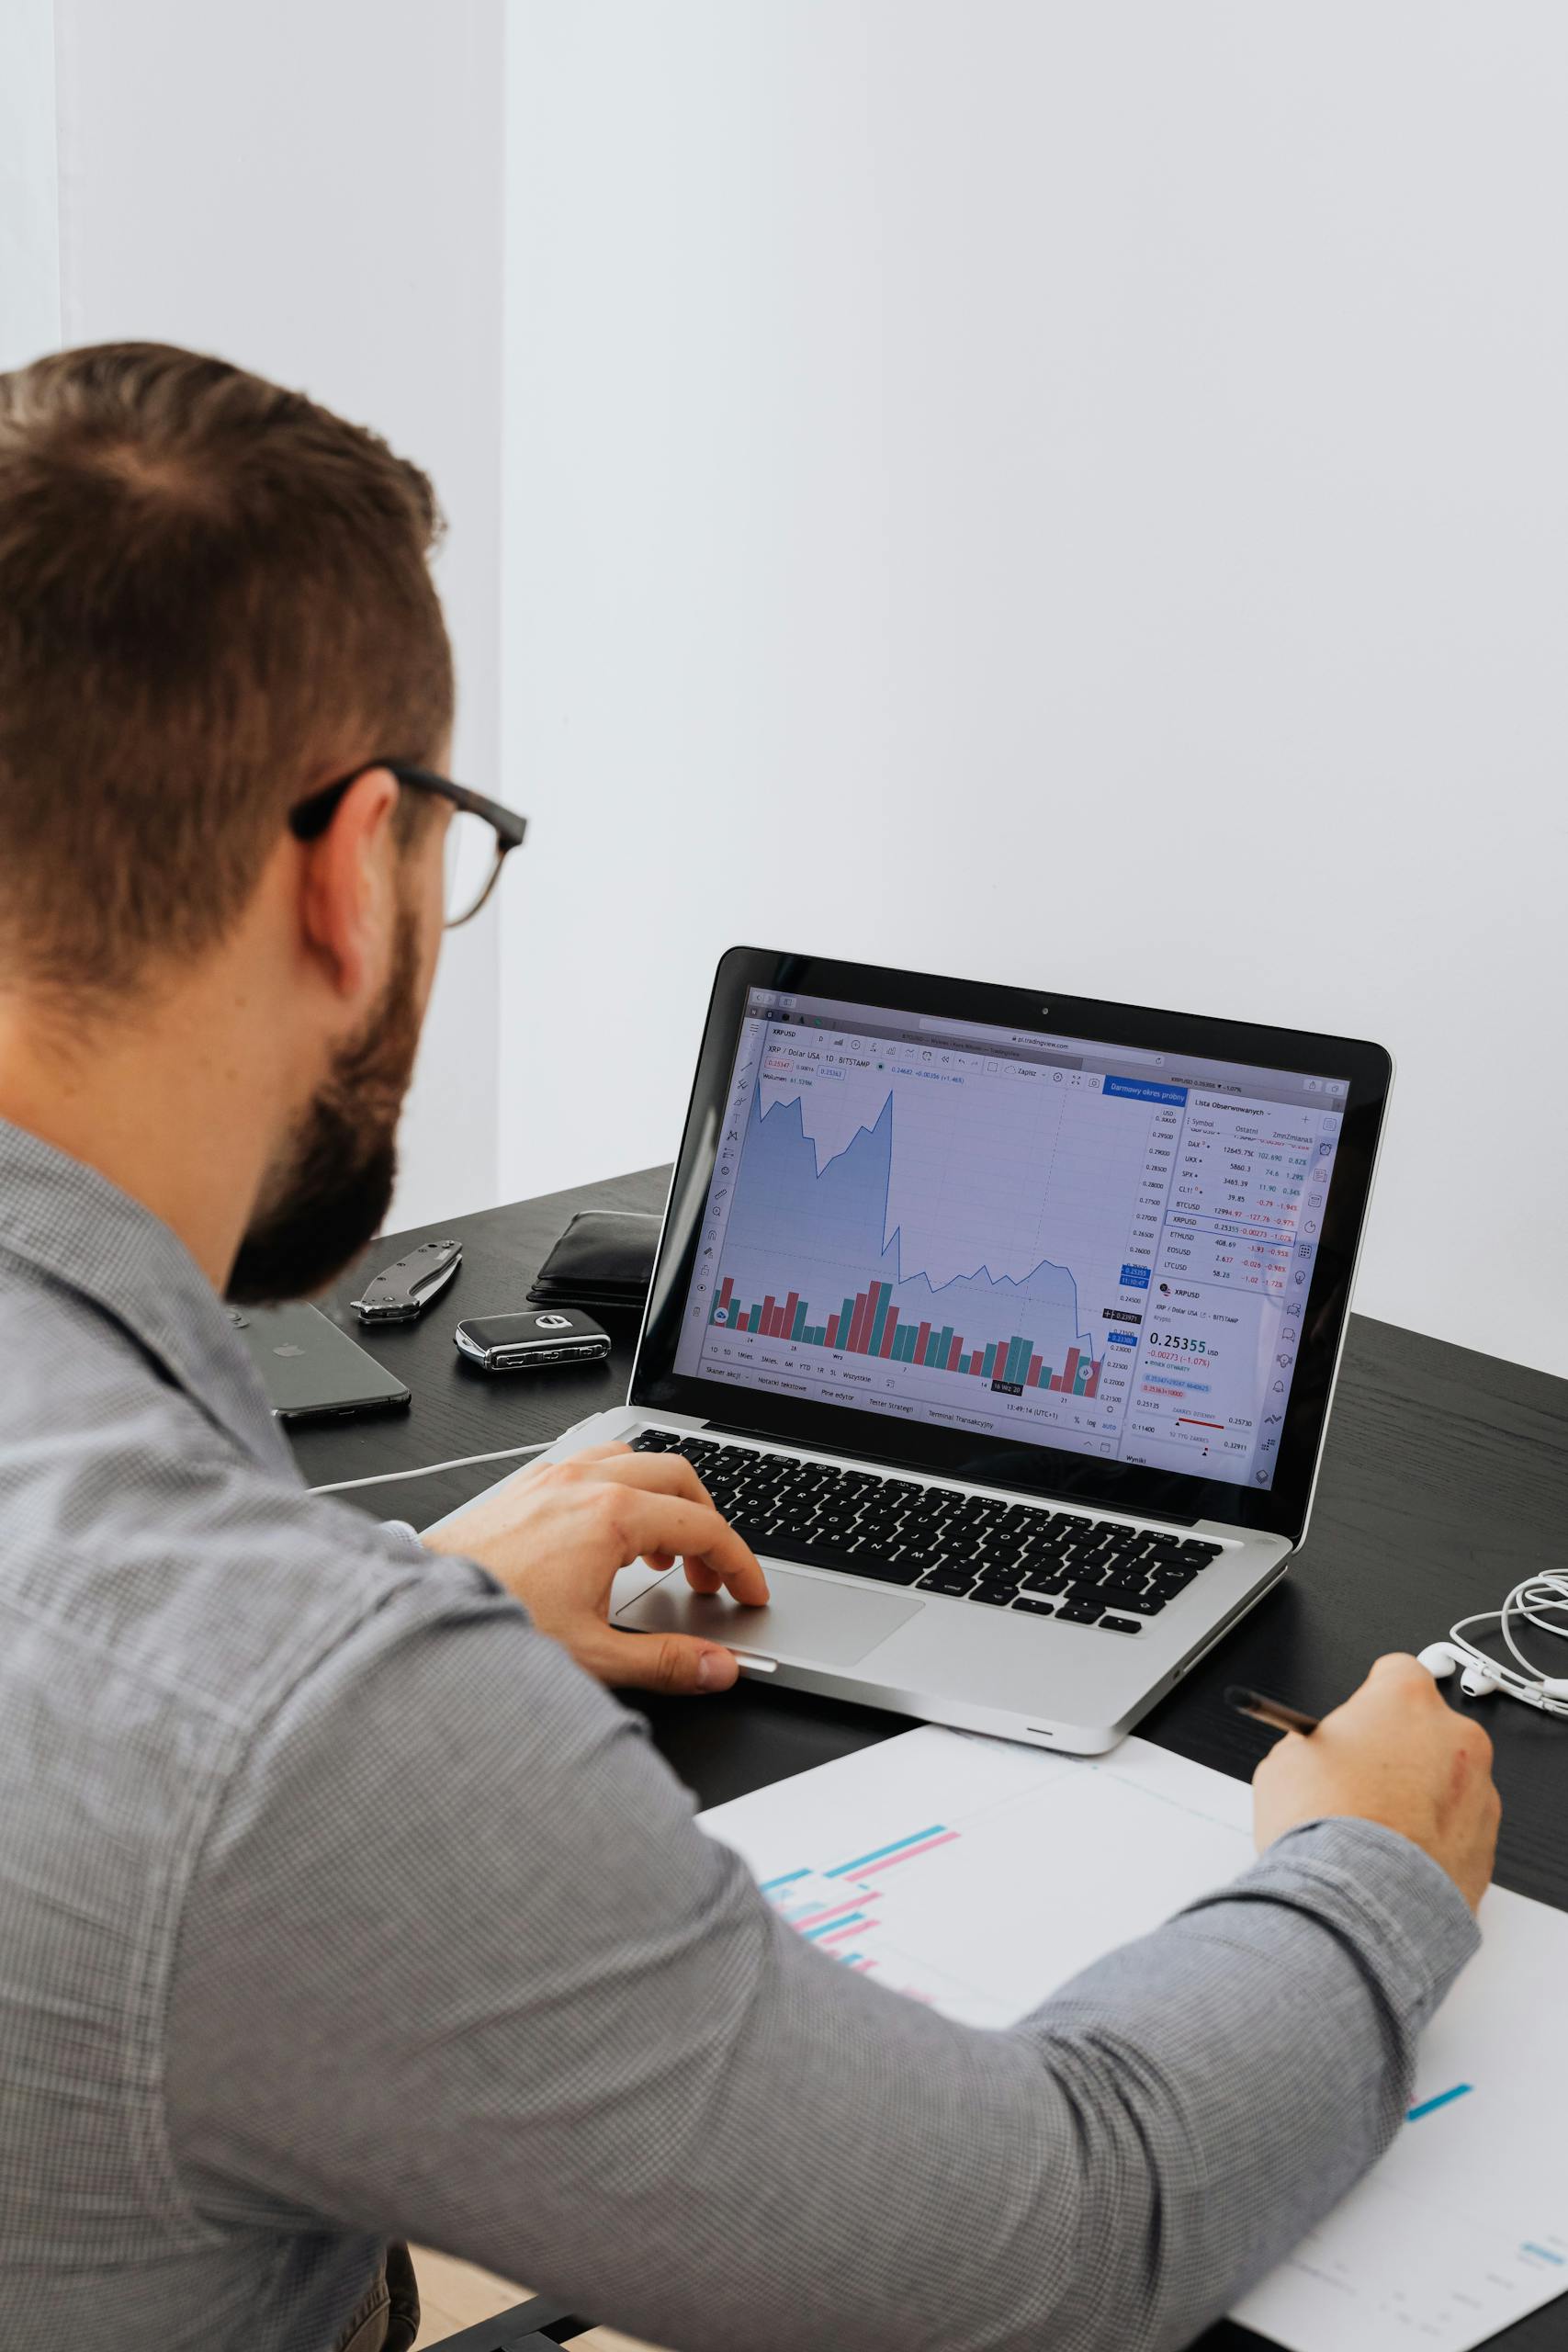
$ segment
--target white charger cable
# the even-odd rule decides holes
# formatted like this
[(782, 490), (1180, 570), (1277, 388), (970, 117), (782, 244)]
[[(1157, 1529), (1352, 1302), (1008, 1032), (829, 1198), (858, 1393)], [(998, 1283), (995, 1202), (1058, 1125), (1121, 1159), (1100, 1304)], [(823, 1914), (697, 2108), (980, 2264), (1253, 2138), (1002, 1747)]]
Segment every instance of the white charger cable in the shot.
[[(1515, 1635), (1515, 1625), (1527, 1623), (1539, 1631), (1568, 1642), (1568, 1572), (1543, 1572), (1519, 1581), (1497, 1610), (1475, 1613), (1455, 1623), (1447, 1638), (1420, 1651), (1418, 1662), (1441, 1681), (1460, 1668), (1461, 1689), (1467, 1696), (1482, 1698), (1500, 1690), (1550, 1714), (1568, 1720), (1568, 1675), (1551, 1676), (1525, 1653)], [(1496, 1660), (1479, 1648), (1468, 1629), (1495, 1624), (1515, 1664)]]
[(490, 1452), (406, 1470), (395, 1471), (317, 1486), (307, 1490), (314, 1494), (333, 1494), (387, 1484), (392, 1484), (469, 1466), (536, 1454), (547, 1450), (557, 1441), (553, 1439), (526, 1445)]

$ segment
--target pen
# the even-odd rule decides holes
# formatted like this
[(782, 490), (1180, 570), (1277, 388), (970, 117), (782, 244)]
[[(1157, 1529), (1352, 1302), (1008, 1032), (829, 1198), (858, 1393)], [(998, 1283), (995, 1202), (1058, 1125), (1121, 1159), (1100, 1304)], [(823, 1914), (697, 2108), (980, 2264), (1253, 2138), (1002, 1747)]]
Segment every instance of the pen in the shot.
[(1317, 1728), (1319, 1719), (1246, 1687), (1233, 1685), (1226, 1688), (1224, 1694), (1226, 1703), (1237, 1711), (1274, 1728), (1308, 1735)]

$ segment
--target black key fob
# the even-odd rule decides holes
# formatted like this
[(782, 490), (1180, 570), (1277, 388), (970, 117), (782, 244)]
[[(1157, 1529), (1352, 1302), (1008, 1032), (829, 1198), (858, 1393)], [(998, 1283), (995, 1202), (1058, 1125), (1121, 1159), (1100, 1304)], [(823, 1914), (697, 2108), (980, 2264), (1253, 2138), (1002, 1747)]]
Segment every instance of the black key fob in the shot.
[(611, 1352), (611, 1340), (603, 1328), (580, 1310), (558, 1307), (464, 1319), (455, 1329), (455, 1343), (464, 1357), (488, 1373), (511, 1373), (604, 1361)]

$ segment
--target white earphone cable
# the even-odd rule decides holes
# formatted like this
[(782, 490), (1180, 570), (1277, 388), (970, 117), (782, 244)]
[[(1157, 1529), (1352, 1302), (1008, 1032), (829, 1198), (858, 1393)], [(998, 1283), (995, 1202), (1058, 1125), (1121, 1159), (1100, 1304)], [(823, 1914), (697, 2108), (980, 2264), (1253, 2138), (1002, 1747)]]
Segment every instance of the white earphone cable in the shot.
[[(1498, 1690), (1551, 1715), (1568, 1720), (1568, 1679), (1553, 1677), (1524, 1651), (1515, 1634), (1515, 1623), (1521, 1621), (1544, 1633), (1568, 1640), (1568, 1574), (1548, 1570), (1523, 1579), (1509, 1591), (1499, 1608), (1465, 1616), (1451, 1626), (1447, 1641), (1432, 1645), (1420, 1660), (1440, 1677), (1461, 1665), (1465, 1670), (1464, 1688), (1473, 1696)], [(1495, 1626), (1515, 1664), (1487, 1655), (1472, 1636), (1471, 1627)]]

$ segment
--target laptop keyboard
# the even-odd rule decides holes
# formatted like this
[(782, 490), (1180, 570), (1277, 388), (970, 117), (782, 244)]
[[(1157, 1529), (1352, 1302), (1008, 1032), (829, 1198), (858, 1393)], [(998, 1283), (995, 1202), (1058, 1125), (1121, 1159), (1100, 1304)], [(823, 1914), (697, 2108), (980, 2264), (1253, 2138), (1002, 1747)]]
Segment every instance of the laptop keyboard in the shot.
[(754, 1550), (773, 1557), (1035, 1615), (1050, 1615), (1122, 1634), (1134, 1634), (1193, 1581), (1222, 1549), (1218, 1544), (998, 1498), (966, 1495), (916, 1480), (774, 1453), (680, 1432), (649, 1429), (631, 1442), (636, 1452), (680, 1453), (692, 1463), (718, 1509)]

